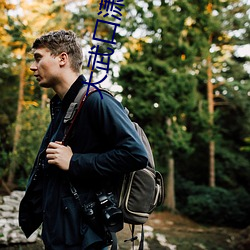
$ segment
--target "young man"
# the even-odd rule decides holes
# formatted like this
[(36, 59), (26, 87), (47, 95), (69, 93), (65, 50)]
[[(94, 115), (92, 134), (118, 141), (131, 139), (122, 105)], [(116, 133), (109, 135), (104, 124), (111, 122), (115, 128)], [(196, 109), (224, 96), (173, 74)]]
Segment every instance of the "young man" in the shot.
[[(80, 73), (83, 58), (82, 51), (75, 34), (71, 31), (60, 30), (47, 33), (34, 41), (33, 45), (34, 61), (30, 68), (33, 72), (40, 86), (46, 88), (52, 88), (56, 94), (51, 101), (51, 122), (41, 145), (28, 182), (26, 193), (20, 205), (19, 220), (20, 226), (28, 238), (42, 223), (42, 237), (46, 249), (53, 250), (73, 250), (102, 249), (109, 244), (110, 234), (104, 230), (105, 219), (98, 203), (97, 193), (108, 191), (113, 197), (121, 184), (122, 176), (126, 173), (145, 167), (147, 163), (147, 154), (142, 143), (121, 104), (106, 92), (102, 92), (103, 100), (97, 91), (89, 95), (80, 112), (67, 142), (67, 147), (62, 144), (65, 126), (63, 122), (67, 110), (84, 84), (84, 78)], [(70, 182), (78, 192), (85, 210), (80, 207), (70, 190)], [(93, 225), (91, 219), (96, 219)], [(94, 211), (94, 216), (90, 213)]]

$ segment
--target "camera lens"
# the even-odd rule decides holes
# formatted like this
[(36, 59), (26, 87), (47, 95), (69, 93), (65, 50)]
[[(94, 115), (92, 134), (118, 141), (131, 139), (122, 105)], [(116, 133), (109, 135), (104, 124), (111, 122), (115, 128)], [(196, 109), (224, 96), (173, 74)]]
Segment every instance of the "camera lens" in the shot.
[(115, 207), (110, 207), (104, 211), (105, 217), (107, 224), (108, 228), (109, 226), (110, 231), (115, 232), (120, 231), (123, 227), (123, 215), (121, 210)]
[(102, 212), (102, 214), (104, 222), (108, 228), (111, 232), (117, 232), (123, 229), (123, 215), (121, 209), (118, 208), (115, 202), (115, 198), (112, 192), (101, 192), (97, 193), (97, 195)]

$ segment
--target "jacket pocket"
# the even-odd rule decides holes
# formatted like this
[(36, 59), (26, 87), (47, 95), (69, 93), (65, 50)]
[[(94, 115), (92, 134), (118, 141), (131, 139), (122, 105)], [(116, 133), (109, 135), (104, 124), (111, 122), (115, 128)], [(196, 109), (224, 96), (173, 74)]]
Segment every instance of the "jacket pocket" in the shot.
[(75, 197), (64, 197), (66, 198), (62, 198), (63, 208), (64, 208), (63, 225), (63, 230), (64, 234), (65, 244), (70, 246), (75, 245), (80, 245), (82, 241), (82, 237), (80, 231), (81, 224), (82, 220), (82, 209), (78, 203), (74, 198)]

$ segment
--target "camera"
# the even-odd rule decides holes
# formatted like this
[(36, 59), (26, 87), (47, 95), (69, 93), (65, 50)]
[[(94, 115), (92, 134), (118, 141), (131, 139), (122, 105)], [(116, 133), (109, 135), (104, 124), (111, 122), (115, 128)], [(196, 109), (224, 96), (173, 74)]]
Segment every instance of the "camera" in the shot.
[(85, 218), (87, 218), (88, 223), (93, 226), (94, 225), (96, 225), (96, 206), (95, 202), (93, 202), (89, 203), (90, 204), (84, 206), (84, 212)]
[(102, 229), (101, 230), (103, 224), (110, 232), (117, 232), (123, 229), (123, 214), (120, 208), (117, 207), (115, 200), (115, 198), (112, 192), (98, 192), (97, 194), (96, 192), (97, 201), (84, 205), (84, 217), (89, 225), (97, 232), (101, 233)]
[(99, 241), (93, 244), (93, 249), (102, 249), (103, 247), (111, 245), (113, 242), (112, 236), (111, 234), (104, 225), (100, 223), (100, 217), (97, 210), (98, 210), (98, 206), (97, 206), (96, 202), (92, 202), (84, 206), (84, 217), (89, 226), (101, 237), (102, 237), (103, 241), (101, 242), (99, 242)]
[(105, 224), (111, 232), (117, 232), (123, 229), (123, 214), (120, 208), (117, 207), (115, 200), (115, 198), (112, 192), (100, 192), (96, 194), (98, 199), (100, 208), (101, 208), (102, 218)]

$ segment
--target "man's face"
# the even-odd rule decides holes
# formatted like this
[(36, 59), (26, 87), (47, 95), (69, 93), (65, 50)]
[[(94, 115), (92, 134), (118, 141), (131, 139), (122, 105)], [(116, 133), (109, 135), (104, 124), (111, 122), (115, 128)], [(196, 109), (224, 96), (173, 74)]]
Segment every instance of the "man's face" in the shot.
[(59, 62), (60, 60), (59, 56), (57, 56), (51, 55), (51, 51), (49, 49), (45, 48), (37, 48), (34, 52), (34, 60), (35, 60), (30, 67), (30, 68), (34, 73), (34, 75), (39, 83), (41, 87), (49, 88), (53, 87), (57, 84), (59, 75), (60, 66)]

